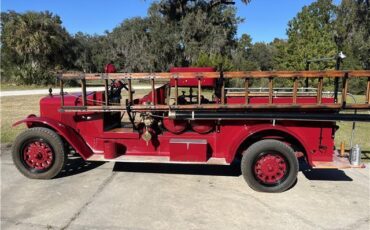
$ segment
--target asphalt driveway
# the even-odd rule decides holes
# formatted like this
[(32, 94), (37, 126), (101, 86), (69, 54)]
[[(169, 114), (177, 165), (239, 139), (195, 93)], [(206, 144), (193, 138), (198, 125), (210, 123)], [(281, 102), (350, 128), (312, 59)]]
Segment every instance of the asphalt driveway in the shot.
[(77, 157), (72, 157), (69, 161), (66, 169), (59, 178), (51, 180), (31, 180), (24, 177), (16, 170), (11, 160), (10, 147), (2, 146), (1, 159), (1, 229), (8, 229), (154, 229), (210, 229), (214, 230), (235, 229), (369, 229), (370, 203), (370, 190), (369, 163), (366, 169), (304, 171), (299, 173), (297, 184), (291, 190), (278, 194), (270, 194), (254, 192), (246, 184), (237, 169), (223, 166), (199, 166), (154, 164), (102, 163), (93, 163), (85, 162)]

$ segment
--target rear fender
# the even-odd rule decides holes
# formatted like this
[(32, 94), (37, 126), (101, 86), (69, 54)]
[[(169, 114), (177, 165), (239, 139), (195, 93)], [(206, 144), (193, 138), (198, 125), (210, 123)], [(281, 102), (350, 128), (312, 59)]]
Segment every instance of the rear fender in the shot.
[[(246, 130), (244, 130), (236, 136), (236, 137), (230, 145), (230, 151), (231, 155), (229, 160), (231, 161), (237, 154), (239, 148), (247, 139), (253, 135), (257, 134), (264, 131), (279, 131), (288, 135), (296, 139), (302, 146), (306, 152), (307, 153), (308, 153), (308, 149), (307, 145), (304, 140), (297, 135), (291, 131), (282, 126), (275, 125), (275, 126), (263, 124), (261, 125), (257, 125), (250, 129)], [(311, 154), (306, 154), (307, 159), (310, 165), (311, 164), (312, 164)]]
[(81, 157), (85, 160), (90, 157), (93, 153), (91, 149), (76, 131), (70, 127), (63, 124), (55, 120), (45, 117), (36, 117), (36, 116), (32, 114), (33, 115), (29, 115), (26, 119), (18, 121), (12, 125), (14, 127), (20, 124), (25, 123), (27, 126), (29, 128), (41, 125), (44, 126), (52, 128), (54, 130), (60, 135), (79, 153)]

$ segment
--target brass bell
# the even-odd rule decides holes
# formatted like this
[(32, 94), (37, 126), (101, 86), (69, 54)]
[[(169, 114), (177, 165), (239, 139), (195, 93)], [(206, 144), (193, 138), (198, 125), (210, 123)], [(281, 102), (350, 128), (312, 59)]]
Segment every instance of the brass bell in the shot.
[(148, 130), (147, 128), (145, 132), (142, 136), (142, 138), (145, 142), (146, 140), (147, 147), (150, 140), (151, 140), (152, 136)]

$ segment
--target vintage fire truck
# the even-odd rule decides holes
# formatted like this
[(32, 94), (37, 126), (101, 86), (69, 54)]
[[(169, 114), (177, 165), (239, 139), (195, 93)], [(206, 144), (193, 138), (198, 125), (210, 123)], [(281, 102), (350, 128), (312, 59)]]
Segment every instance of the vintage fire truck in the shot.
[[(60, 85), (60, 95), (51, 93), (40, 100), (40, 116), (31, 115), (13, 125), (25, 123), (28, 129), (19, 135), (14, 142), (12, 153), (14, 162), (19, 171), (27, 177), (38, 179), (48, 179), (57, 176), (66, 164), (68, 149), (73, 149), (86, 161), (143, 162), (149, 163), (210, 164), (230, 165), (235, 162), (240, 162), (242, 175), (252, 189), (265, 192), (281, 192), (290, 188), (296, 180), (299, 168), (298, 160), (303, 159), (311, 168), (342, 168), (351, 167), (347, 159), (339, 157), (334, 145), (334, 137), (338, 127), (335, 121), (370, 122), (370, 71), (287, 71), (215, 72), (213, 68), (173, 68), (167, 73), (100, 73), (96, 74), (78, 73), (66, 73), (58, 74)], [(348, 84), (352, 78), (365, 78), (367, 82), (363, 103), (351, 103), (347, 102)], [(81, 93), (64, 93), (65, 82), (70, 80), (81, 82)], [(137, 93), (134, 88), (134, 81), (146, 82), (151, 91), (147, 94), (136, 98)], [(225, 82), (231, 79), (240, 79), (244, 87), (237, 90), (225, 88)], [(326, 77), (337, 84), (335, 92), (330, 94), (324, 92), (323, 83)], [(280, 79), (284, 79), (291, 84), (291, 90), (279, 91), (273, 84)], [(102, 84), (103, 91), (87, 91), (87, 81)], [(256, 90), (251, 88), (251, 83), (262, 80), (266, 81), (266, 90)], [(301, 88), (307, 78), (315, 89)], [(127, 95), (126, 100), (122, 99), (123, 94)], [(125, 115), (127, 119), (121, 119)]]

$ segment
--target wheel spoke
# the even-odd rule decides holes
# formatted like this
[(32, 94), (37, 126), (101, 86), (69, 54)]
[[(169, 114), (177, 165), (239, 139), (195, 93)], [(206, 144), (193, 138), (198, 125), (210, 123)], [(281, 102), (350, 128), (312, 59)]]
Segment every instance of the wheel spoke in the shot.
[(263, 183), (269, 185), (277, 184), (285, 177), (287, 170), (287, 163), (285, 159), (281, 154), (275, 153), (267, 153), (262, 155), (257, 159), (257, 160), (254, 165), (254, 171), (257, 178)]
[(23, 155), (22, 159), (23, 159), (25, 164), (29, 167), (30, 170), (34, 169), (39, 170), (47, 170), (51, 165), (53, 161), (53, 154), (52, 150), (47, 143), (41, 140), (37, 140), (27, 143), (23, 149)]

